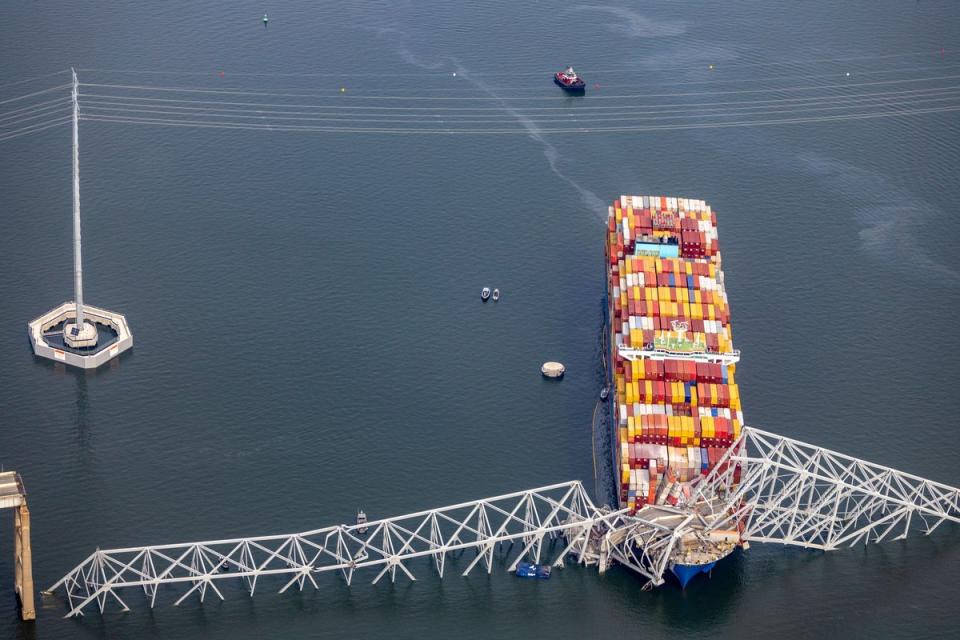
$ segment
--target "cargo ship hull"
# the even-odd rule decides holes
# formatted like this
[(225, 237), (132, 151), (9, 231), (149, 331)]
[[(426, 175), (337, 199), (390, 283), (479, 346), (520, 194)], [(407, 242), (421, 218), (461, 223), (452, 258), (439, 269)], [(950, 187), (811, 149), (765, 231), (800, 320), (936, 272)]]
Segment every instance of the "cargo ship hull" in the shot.
[[(659, 196), (622, 196), (609, 207), (606, 245), (607, 303), (605, 329), (607, 341), (607, 382), (611, 390), (610, 414), (615, 493), (620, 506), (641, 514), (662, 505), (685, 506), (701, 479), (717, 467), (726, 451), (740, 435), (743, 418), (735, 375), (740, 353), (733, 348), (729, 309), (719, 249), (716, 216), (708, 204), (700, 200)], [(671, 570), (683, 587), (697, 574), (708, 571), (738, 543), (735, 532), (713, 541), (691, 540), (679, 545), (671, 560)]]

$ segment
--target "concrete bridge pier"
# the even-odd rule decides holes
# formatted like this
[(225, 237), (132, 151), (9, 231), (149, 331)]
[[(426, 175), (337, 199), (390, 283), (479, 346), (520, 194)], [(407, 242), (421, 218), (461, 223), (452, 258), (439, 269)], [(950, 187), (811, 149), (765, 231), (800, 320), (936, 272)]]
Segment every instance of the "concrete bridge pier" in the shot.
[(36, 616), (34, 601), (34, 588), (32, 570), (32, 552), (30, 536), (30, 514), (26, 499), (26, 495), (20, 475), (15, 472), (0, 473), (0, 509), (10, 508), (14, 509), (14, 540), (15, 556), (14, 565), (15, 569), (14, 588), (20, 603), (21, 617), (23, 621), (34, 620)]

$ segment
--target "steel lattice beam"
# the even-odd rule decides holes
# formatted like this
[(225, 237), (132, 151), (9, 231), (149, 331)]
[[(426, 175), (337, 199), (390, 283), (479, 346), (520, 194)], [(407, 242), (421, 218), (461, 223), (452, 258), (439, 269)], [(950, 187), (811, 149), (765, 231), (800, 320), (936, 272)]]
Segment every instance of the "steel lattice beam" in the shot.
[[(960, 522), (960, 489), (755, 428), (744, 428), (741, 437), (701, 485), (697, 494), (700, 499), (723, 499), (724, 509), (711, 524), (716, 528), (739, 525), (743, 541), (772, 542), (828, 551), (855, 544), (905, 538), (912, 529), (920, 529), (927, 535), (945, 521)], [(733, 480), (738, 466), (742, 478), (738, 486)]]
[[(159, 585), (179, 586), (181, 591), (176, 604), (195, 593), (202, 602), (209, 590), (222, 599), (218, 583), (241, 581), (252, 596), (260, 577), (273, 575), (285, 577), (280, 593), (292, 587), (302, 590), (308, 583), (316, 589), (315, 574), (339, 570), (349, 585), (356, 571), (374, 569), (374, 584), (386, 576), (395, 581), (399, 572), (413, 580), (408, 563), (415, 558), (429, 557), (442, 578), (448, 554), (471, 549), (477, 554), (463, 572), (464, 576), (481, 563), (490, 573), (495, 549), (502, 543), (518, 543), (520, 550), (509, 567), (512, 571), (525, 556), (536, 562), (542, 562), (546, 541), (562, 536), (566, 544), (553, 562), (559, 566), (571, 554), (582, 562), (595, 561), (591, 540), (641, 519), (595, 507), (580, 482), (574, 481), (366, 523), (367, 534), (359, 534), (360, 525), (338, 525), (301, 533), (96, 551), (50, 588), (64, 590), (70, 605), (68, 616), (80, 615), (86, 607), (95, 604), (102, 613), (109, 601), (128, 609), (119, 592), (140, 588), (153, 607)], [(638, 569), (652, 577), (658, 569), (653, 563), (638, 562)]]
[(596, 507), (578, 480), (370, 522), (366, 536), (359, 533), (360, 525), (338, 525), (301, 533), (96, 551), (50, 588), (50, 592), (62, 589), (69, 602), (68, 616), (80, 615), (95, 602), (101, 613), (109, 601), (128, 608), (120, 593), (140, 589), (153, 607), (161, 584), (179, 588), (176, 604), (195, 594), (202, 602), (209, 590), (223, 600), (222, 585), (239, 581), (252, 596), (261, 576), (282, 576), (281, 591), (317, 587), (316, 574), (339, 571), (349, 585), (356, 571), (371, 570), (374, 584), (388, 575), (392, 582), (399, 573), (414, 581), (409, 562), (427, 557), (442, 578), (449, 555), (469, 550), (476, 554), (462, 573), (466, 575), (479, 565), (492, 572), (495, 550), (505, 542), (520, 547), (507, 567), (512, 571), (523, 558), (542, 563), (550, 540), (562, 539), (559, 552), (550, 562), (561, 567), (569, 555), (584, 564), (597, 564), (601, 573), (617, 562), (647, 577), (649, 587), (661, 584), (679, 540), (690, 535), (704, 538), (714, 531), (737, 530), (742, 542), (772, 542), (822, 550), (906, 536), (913, 528), (928, 534), (945, 521), (960, 522), (960, 490), (949, 486), (753, 428), (746, 428), (709, 475), (697, 483), (686, 503), (675, 506), (648, 506), (635, 513)]

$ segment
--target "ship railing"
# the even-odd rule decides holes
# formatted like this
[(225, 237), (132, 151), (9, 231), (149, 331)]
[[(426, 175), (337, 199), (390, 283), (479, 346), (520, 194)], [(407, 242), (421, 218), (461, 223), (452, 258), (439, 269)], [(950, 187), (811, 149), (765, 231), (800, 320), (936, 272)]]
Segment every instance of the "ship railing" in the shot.
[(740, 350), (736, 349), (726, 352), (694, 351), (678, 351), (660, 348), (635, 348), (619, 346), (618, 353), (625, 359), (632, 361), (647, 359), (654, 360), (676, 359), (681, 360), (688, 360), (696, 362), (720, 364), (727, 366), (738, 363), (740, 359)]

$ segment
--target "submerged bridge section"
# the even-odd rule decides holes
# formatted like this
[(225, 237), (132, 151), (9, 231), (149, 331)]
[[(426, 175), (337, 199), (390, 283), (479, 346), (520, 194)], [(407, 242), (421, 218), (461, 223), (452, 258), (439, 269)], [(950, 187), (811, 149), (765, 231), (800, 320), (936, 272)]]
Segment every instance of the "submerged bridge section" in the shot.
[[(596, 507), (578, 480), (355, 525), (336, 525), (300, 533), (95, 551), (49, 589), (66, 595), (71, 617), (94, 605), (102, 612), (110, 602), (127, 610), (127, 599), (138, 592), (153, 607), (162, 588), (168, 588), (177, 605), (190, 596), (203, 601), (210, 591), (222, 600), (231, 582), (253, 595), (260, 579), (271, 577), (281, 593), (291, 588), (318, 587), (318, 575), (338, 572), (349, 585), (358, 571), (370, 575), (375, 583), (388, 576), (392, 582), (399, 574), (415, 581), (412, 566), (424, 557), (442, 578), (449, 558), (466, 552), (472, 555), (461, 575), (480, 567), (491, 573), (497, 549), (510, 544), (507, 568), (512, 571), (522, 559), (562, 566), (570, 559), (605, 570), (619, 563), (647, 578), (647, 587), (661, 585), (667, 568), (692, 546), (735, 533), (738, 543), (771, 542), (822, 550), (905, 537), (914, 530), (928, 534), (945, 521), (960, 522), (960, 490), (949, 486), (753, 428), (747, 428), (710, 475), (703, 478), (677, 506), (648, 506), (635, 513)], [(734, 473), (740, 467), (740, 483), (734, 484)]]

